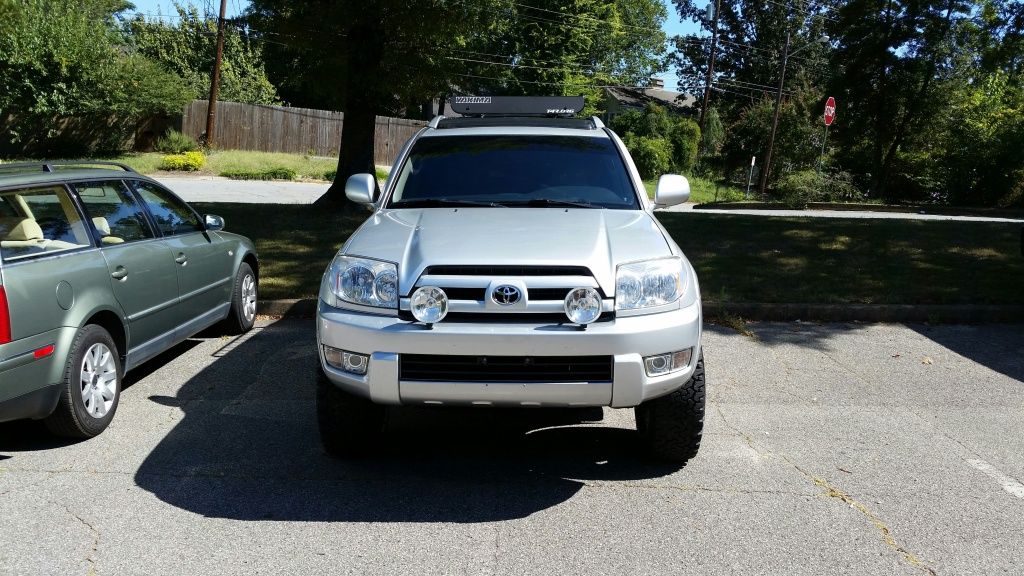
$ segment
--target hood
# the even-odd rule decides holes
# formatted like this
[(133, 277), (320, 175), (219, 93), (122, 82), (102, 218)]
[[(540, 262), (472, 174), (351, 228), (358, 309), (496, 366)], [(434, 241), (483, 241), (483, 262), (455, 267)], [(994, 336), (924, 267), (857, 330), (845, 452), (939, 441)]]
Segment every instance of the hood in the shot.
[(395, 262), (399, 265), (400, 293), (408, 296), (424, 268), (433, 265), (571, 265), (588, 267), (606, 294), (614, 294), (615, 265), (631, 261), (672, 255), (672, 249), (650, 213), (644, 211), (565, 208), (430, 208), (382, 211), (375, 214), (354, 233), (342, 249), (345, 254)]

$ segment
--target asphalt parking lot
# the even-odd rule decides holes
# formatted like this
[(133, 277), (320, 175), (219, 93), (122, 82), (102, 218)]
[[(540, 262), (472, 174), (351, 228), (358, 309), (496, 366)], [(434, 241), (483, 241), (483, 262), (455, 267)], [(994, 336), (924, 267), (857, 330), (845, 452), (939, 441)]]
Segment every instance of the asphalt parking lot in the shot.
[(313, 418), (313, 333), (311, 320), (262, 321), (250, 335), (235, 339), (206, 335), (179, 346), (131, 375), (114, 424), (96, 440), (69, 444), (49, 439), (36, 423), (0, 424), (0, 574), (855, 574), (1020, 574), (1024, 563), (1024, 327), (1018, 326), (955, 326), (770, 323), (752, 324), (755, 338), (713, 325), (704, 333), (710, 404), (701, 453), (681, 469), (652, 464), (634, 454), (632, 411), (576, 412), (400, 411), (381, 454), (360, 462), (330, 461), (320, 450)]

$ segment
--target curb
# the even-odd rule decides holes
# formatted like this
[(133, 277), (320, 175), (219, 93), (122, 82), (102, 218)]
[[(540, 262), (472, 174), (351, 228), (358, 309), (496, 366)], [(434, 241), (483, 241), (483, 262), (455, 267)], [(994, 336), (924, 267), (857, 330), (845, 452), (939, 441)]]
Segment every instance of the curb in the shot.
[[(831, 322), (849, 322), (853, 321), (883, 323), (891, 322), (954, 323), (974, 324), (985, 323), (1011, 323), (1024, 322), (1024, 305), (897, 305), (875, 304), (811, 304), (769, 303), (723, 303), (703, 301), (703, 313), (706, 319), (729, 315), (749, 320), (778, 321), (792, 321), (797, 320)], [(258, 303), (259, 315), (286, 318), (311, 318), (315, 316), (318, 301), (313, 298), (300, 299), (262, 300)]]
[(317, 300), (313, 298), (299, 299), (259, 300), (257, 309), (259, 315), (276, 317), (299, 318), (311, 318), (315, 316), (317, 305)]
[(894, 205), (847, 203), (811, 202), (801, 205), (792, 206), (779, 203), (751, 201), (747, 202), (712, 202), (694, 205), (694, 210), (712, 209), (717, 210), (792, 210), (815, 211), (825, 210), (834, 211), (851, 211), (893, 213), (922, 214), (953, 216), (967, 216), (1014, 219), (1024, 219), (1024, 210), (1012, 209), (914, 205)]

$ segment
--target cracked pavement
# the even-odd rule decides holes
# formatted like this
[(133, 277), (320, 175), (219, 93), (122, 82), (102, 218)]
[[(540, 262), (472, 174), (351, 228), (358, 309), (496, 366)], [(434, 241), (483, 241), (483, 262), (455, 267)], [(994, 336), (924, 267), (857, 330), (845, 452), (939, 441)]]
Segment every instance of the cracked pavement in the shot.
[(393, 413), (388, 439), (378, 455), (358, 462), (333, 462), (320, 452), (313, 413), (314, 342), (312, 320), (261, 320), (253, 333), (236, 339), (204, 333), (130, 374), (114, 424), (99, 438), (77, 443), (51, 439), (37, 422), (0, 423), (0, 574), (549, 574), (1017, 574), (1024, 565), (1024, 497), (1024, 327), (777, 323), (751, 323), (755, 339), (721, 326), (706, 326), (705, 341), (709, 406), (700, 455), (681, 468), (649, 463), (635, 452), (632, 411), (401, 410)]

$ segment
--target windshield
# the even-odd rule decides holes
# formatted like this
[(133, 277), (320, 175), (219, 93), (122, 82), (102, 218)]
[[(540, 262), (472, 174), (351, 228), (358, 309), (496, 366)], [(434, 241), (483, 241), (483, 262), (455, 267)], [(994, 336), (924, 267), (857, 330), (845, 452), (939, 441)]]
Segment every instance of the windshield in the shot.
[(637, 197), (622, 159), (611, 139), (600, 137), (524, 135), (490, 135), (486, 136), (445, 136), (421, 138), (415, 144), (399, 175), (388, 208), (419, 207), (467, 206), (520, 207), (524, 206), (629, 209), (639, 209)]

